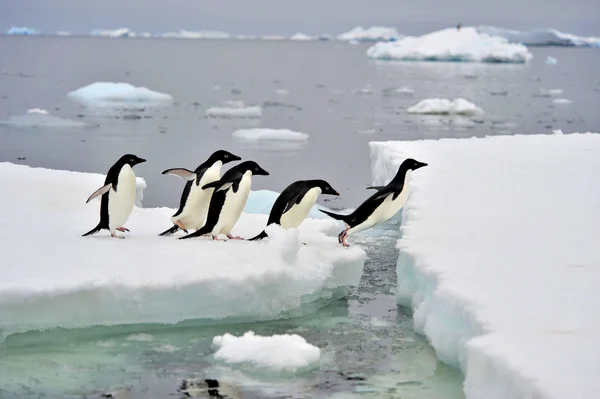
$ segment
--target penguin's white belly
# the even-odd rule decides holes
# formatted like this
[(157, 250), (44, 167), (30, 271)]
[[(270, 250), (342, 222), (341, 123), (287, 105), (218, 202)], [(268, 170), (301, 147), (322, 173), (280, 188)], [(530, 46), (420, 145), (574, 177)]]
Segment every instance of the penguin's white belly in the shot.
[(316, 187), (309, 190), (304, 196), (299, 204), (295, 204), (286, 212), (280, 217), (280, 225), (285, 229), (298, 227), (307, 216), (314, 205), (318, 197), (321, 193), (321, 188)]
[(355, 233), (385, 222), (395, 215), (403, 207), (407, 200), (409, 191), (407, 185), (405, 185), (402, 191), (394, 201), (393, 198), (393, 194), (388, 195), (386, 199), (380, 204), (366, 220), (362, 223), (349, 229), (348, 233)]
[(229, 234), (241, 215), (250, 192), (251, 186), (251, 172), (246, 172), (242, 178), (238, 187), (238, 191), (234, 194), (233, 188), (229, 188), (217, 223), (212, 233), (213, 235), (224, 234)]
[(182, 212), (178, 215), (170, 219), (174, 222), (181, 221), (187, 229), (199, 229), (204, 225), (211, 197), (215, 189), (202, 190), (203, 186), (219, 179), (220, 177), (220, 168), (211, 167), (205, 172), (198, 185), (193, 181), (186, 203)]
[(109, 217), (109, 230), (114, 233), (115, 229), (123, 226), (131, 214), (135, 202), (136, 192), (136, 179), (135, 174), (129, 165), (124, 165), (120, 171), (118, 178), (117, 191), (116, 191), (111, 187), (109, 191), (108, 211)]

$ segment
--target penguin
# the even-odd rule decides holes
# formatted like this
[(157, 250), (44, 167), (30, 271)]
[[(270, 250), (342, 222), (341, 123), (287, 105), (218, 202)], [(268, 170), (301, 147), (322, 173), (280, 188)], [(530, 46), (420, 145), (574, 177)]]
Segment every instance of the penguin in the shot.
[(183, 380), (179, 386), (177, 391), (188, 397), (216, 398), (223, 399), (242, 399), (242, 394), (240, 390), (236, 385), (220, 382), (215, 379), (195, 379), (193, 380)]
[(187, 233), (187, 229), (191, 229), (198, 230), (203, 226), (213, 189), (202, 190), (202, 186), (220, 179), (221, 167), (225, 164), (234, 161), (242, 160), (241, 158), (225, 150), (218, 150), (211, 155), (207, 160), (196, 168), (193, 172), (183, 168), (168, 169), (162, 172), (163, 175), (171, 175), (178, 176), (187, 181), (181, 196), (179, 210), (170, 218), (174, 226), (159, 234), (161, 236), (171, 235), (181, 229)]
[[(320, 194), (327, 194), (339, 196), (338, 192), (332, 188), (330, 184), (323, 180), (306, 180), (302, 181), (297, 181), (291, 184), (283, 190), (274, 203), (269, 215), (267, 226), (274, 223), (279, 225), (285, 229), (298, 227), (306, 217), (315, 203)], [(260, 234), (248, 240), (251, 241), (259, 240), (269, 237), (264, 229)]]
[(339, 234), (338, 239), (341, 244), (348, 248), (347, 239), (348, 235), (362, 231), (389, 220), (393, 216), (402, 208), (408, 197), (409, 189), (407, 181), (412, 171), (428, 165), (427, 164), (411, 159), (406, 159), (400, 166), (397, 173), (390, 183), (385, 186), (369, 187), (366, 189), (374, 189), (378, 191), (366, 200), (353, 212), (347, 215), (343, 215), (323, 210), (319, 210), (335, 219), (344, 221), (347, 227)]
[(205, 224), (201, 229), (178, 239), (186, 239), (200, 236), (211, 233), (213, 240), (218, 240), (218, 234), (226, 234), (229, 239), (243, 239), (240, 237), (235, 237), (231, 235), (231, 231), (241, 214), (250, 192), (252, 175), (269, 175), (269, 173), (263, 169), (254, 161), (245, 161), (231, 168), (224, 174), (220, 180), (204, 185), (202, 189), (214, 188), (214, 192), (211, 198)]
[(123, 236), (116, 236), (116, 230), (123, 232), (130, 231), (123, 226), (129, 217), (133, 209), (136, 195), (136, 177), (132, 167), (140, 163), (147, 161), (132, 154), (126, 154), (121, 157), (109, 170), (106, 177), (104, 186), (97, 190), (87, 199), (86, 203), (101, 195), (100, 221), (96, 227), (82, 235), (86, 236), (94, 234), (103, 229), (108, 229), (112, 237), (119, 238), (126, 238)]

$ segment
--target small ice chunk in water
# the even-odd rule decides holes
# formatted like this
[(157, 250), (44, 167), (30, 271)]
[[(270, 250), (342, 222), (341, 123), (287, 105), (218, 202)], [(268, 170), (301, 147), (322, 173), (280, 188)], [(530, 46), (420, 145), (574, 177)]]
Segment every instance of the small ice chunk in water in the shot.
[(230, 101), (227, 101), (218, 106), (214, 106), (207, 109), (205, 113), (207, 117), (220, 118), (260, 118), (262, 115), (262, 111), (261, 107), (256, 105), (250, 106), (246, 106), (243, 101), (234, 100)]
[(308, 343), (303, 337), (296, 334), (287, 334), (267, 336), (255, 335), (253, 331), (249, 331), (239, 338), (226, 332), (223, 336), (216, 336), (213, 340), (213, 346), (218, 349), (214, 357), (227, 363), (245, 365), (275, 372), (295, 372), (309, 367), (319, 362), (320, 358), (320, 348)]
[(0, 125), (2, 125), (25, 129), (38, 128), (80, 128), (89, 126), (84, 122), (51, 115), (47, 110), (38, 108), (27, 110), (27, 113), (23, 115), (14, 115), (5, 120), (0, 120)]
[(289, 91), (285, 89), (277, 89), (276, 92), (277, 94), (282, 95), (288, 95), (289, 93)]
[(309, 41), (314, 40), (314, 38), (305, 34), (298, 32), (291, 36), (290, 39), (294, 41)]
[(406, 94), (412, 94), (416, 91), (415, 90), (407, 87), (402, 87), (395, 90), (397, 93)]
[(572, 103), (572, 101), (568, 99), (564, 98), (557, 98), (552, 101), (554, 105), (555, 104), (568, 104)]
[(546, 59), (545, 63), (548, 65), (556, 65), (557, 63), (557, 59), (553, 57), (549, 56)]
[(420, 101), (419, 103), (407, 109), (407, 113), (420, 114), (428, 114), (453, 115), (453, 114), (470, 116), (482, 114), (483, 110), (467, 100), (460, 98), (454, 100), (433, 98)]
[(272, 140), (285, 141), (304, 141), (308, 140), (309, 134), (298, 132), (287, 129), (254, 128), (256, 129), (242, 129), (235, 131), (232, 135), (236, 138), (241, 140), (252, 141)]
[(173, 97), (167, 94), (153, 91), (145, 87), (136, 87), (128, 83), (102, 82), (96, 82), (86, 86), (70, 92), (68, 95), (73, 100), (92, 106), (120, 106), (135, 103), (144, 103), (144, 105), (150, 105), (156, 103), (172, 102)]
[(47, 115), (49, 115), (49, 113), (48, 111), (44, 109), (34, 108), (35, 109), (30, 109), (26, 112), (30, 114), (35, 113)]

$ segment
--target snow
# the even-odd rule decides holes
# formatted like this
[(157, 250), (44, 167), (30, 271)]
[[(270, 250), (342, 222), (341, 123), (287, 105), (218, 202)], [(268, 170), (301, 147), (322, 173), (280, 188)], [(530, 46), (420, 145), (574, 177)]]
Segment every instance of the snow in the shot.
[(227, 101), (220, 105), (208, 108), (205, 112), (207, 117), (226, 118), (260, 118), (262, 115), (262, 111), (261, 107), (256, 105), (252, 106), (247, 106), (241, 101), (232, 100), (234, 101)]
[[(85, 204), (88, 196), (103, 184), (105, 175), (35, 168), (0, 162), (0, 184), (9, 195), (0, 196), (0, 207), (11, 210), (0, 219), (0, 275), (0, 329), (5, 337), (14, 332), (42, 328), (139, 323), (174, 323), (190, 319), (221, 319), (226, 317), (249, 321), (299, 316), (347, 294), (347, 286), (359, 284), (365, 257), (364, 251), (357, 247), (345, 249), (338, 244), (336, 236), (340, 227), (336, 221), (306, 219), (298, 229), (284, 230), (274, 225), (267, 229), (270, 239), (259, 242), (236, 241), (216, 242), (206, 239), (178, 240), (174, 237), (159, 237), (158, 233), (171, 225), (170, 217), (176, 210), (167, 208), (135, 208), (126, 225), (131, 231), (124, 240), (113, 239), (105, 230), (90, 238), (80, 236), (98, 223), (100, 198)], [(243, 213), (232, 234), (248, 237), (258, 234), (266, 225), (267, 215)]]
[(475, 28), (478, 32), (496, 36), (500, 36), (505, 38), (509, 41), (515, 43), (521, 43), (530, 46), (564, 46), (587, 47), (600, 47), (600, 37), (585, 37), (562, 32), (555, 29), (542, 29), (527, 31), (521, 31), (491, 26), (479, 26)]
[(392, 41), (400, 39), (402, 36), (397, 32), (396, 28), (381, 26), (373, 26), (366, 29), (361, 26), (359, 26), (347, 32), (338, 35), (336, 40), (345, 41), (354, 41), (352, 40), (367, 42)]
[(564, 98), (557, 98), (552, 101), (553, 104), (568, 104), (572, 103), (572, 101), (568, 99)]
[(453, 100), (436, 98), (422, 100), (415, 105), (407, 109), (407, 113), (420, 114), (458, 115), (472, 116), (482, 114), (483, 110), (465, 99), (459, 98)]
[(69, 97), (74, 100), (92, 106), (121, 106), (135, 104), (148, 105), (172, 102), (173, 97), (169, 95), (151, 90), (145, 87), (136, 87), (128, 83), (102, 82), (96, 82), (68, 93)]
[(296, 33), (290, 37), (291, 40), (296, 41), (308, 41), (315, 40), (315, 38), (305, 34), (298, 32)]
[(501, 37), (495, 37), (478, 33), (476, 29), (466, 27), (461, 29), (451, 28), (433, 32), (419, 37), (405, 37), (394, 42), (384, 43), (377, 43), (366, 51), (369, 58), (383, 60), (424, 61), (482, 62), (491, 63), (525, 63), (532, 59), (532, 55), (524, 45), (511, 43)]
[(309, 367), (319, 362), (320, 358), (320, 348), (310, 344), (302, 337), (296, 334), (287, 334), (267, 336), (255, 335), (253, 331), (249, 331), (239, 337), (227, 333), (213, 338), (213, 345), (217, 350), (214, 357), (227, 363), (245, 365), (260, 369), (265, 369), (272, 372), (295, 372)]
[(84, 122), (51, 115), (47, 110), (36, 108), (28, 110), (26, 114), (20, 115), (13, 115), (5, 120), (0, 120), (0, 125), (3, 125), (12, 127), (25, 129), (38, 128), (79, 128), (89, 126)]
[(93, 36), (99, 36), (106, 37), (117, 38), (136, 37), (136, 33), (128, 28), (120, 28), (113, 30), (105, 30), (97, 29), (92, 31), (91, 34)]
[(253, 128), (255, 129), (241, 129), (233, 132), (233, 137), (241, 140), (252, 141), (274, 140), (281, 141), (304, 141), (308, 140), (309, 134), (298, 132), (287, 129)]
[(161, 37), (166, 38), (172, 38), (195, 39), (228, 39), (232, 37), (229, 33), (221, 31), (193, 31), (181, 30), (178, 32), (168, 32), (161, 35)]
[(485, 138), (429, 140), (412, 142), (370, 143), (375, 185), (385, 183), (395, 174), (398, 165), (409, 156), (430, 165), (411, 177), (411, 195), (402, 212), (402, 238), (397, 242), (400, 253), (397, 267), (399, 303), (413, 308), (415, 329), (426, 336), (442, 361), (461, 368), (466, 378), (464, 388), (467, 398), (600, 398), (600, 342), (597, 337), (600, 325), (597, 315), (600, 302), (600, 254), (596, 240), (600, 235), (600, 190), (597, 184), (600, 167), (600, 134), (582, 134), (498, 136)]
[(16, 26), (13, 26), (4, 33), (7, 35), (36, 35), (41, 34), (41, 32), (35, 29), (24, 26), (20, 27)]

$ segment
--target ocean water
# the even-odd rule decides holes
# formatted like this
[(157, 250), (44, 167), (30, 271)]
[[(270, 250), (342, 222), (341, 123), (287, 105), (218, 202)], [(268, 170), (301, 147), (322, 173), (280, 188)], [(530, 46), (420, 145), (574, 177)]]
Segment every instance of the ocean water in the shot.
[[(132, 152), (149, 160), (135, 168), (138, 175), (147, 179), (144, 206), (176, 206), (182, 187), (181, 181), (159, 173), (170, 167), (194, 168), (219, 147), (257, 162), (271, 173), (269, 177), (254, 180), (253, 188), (279, 191), (297, 179), (324, 178), (343, 195), (322, 204), (335, 208), (354, 207), (369, 194), (364, 188), (371, 184), (369, 141), (464, 137), (506, 134), (600, 131), (600, 78), (597, 74), (600, 53), (597, 49), (533, 48), (534, 60), (530, 65), (492, 65), (453, 63), (393, 63), (368, 61), (365, 45), (317, 42), (221, 41), (22, 37), (0, 37), (0, 51), (11, 56), (0, 58), (0, 122), (35, 108), (47, 109), (52, 115), (88, 123), (86, 128), (21, 128), (0, 124), (0, 160), (51, 168), (103, 173), (123, 153)], [(32, 332), (10, 336), (0, 344), (0, 398), (95, 397), (111, 388), (130, 387), (134, 398), (177, 398), (176, 386), (184, 377), (207, 376), (234, 381), (249, 398), (462, 398), (462, 374), (438, 361), (424, 338), (414, 333), (410, 311), (397, 305), (394, 296), (399, 221), (395, 218), (372, 233), (352, 240), (354, 245), (362, 245), (369, 255), (361, 283), (348, 296), (302, 318), (261, 323), (199, 326), (192, 322), (175, 326), (140, 325)], [(323, 350), (320, 367), (297, 376), (278, 377), (257, 375), (213, 362), (212, 337), (228, 332), (240, 335), (249, 329), (259, 334), (298, 333)], [(163, 108), (138, 107), (116, 110), (87, 108), (71, 101), (66, 93), (96, 81), (126, 82), (173, 95), (175, 103)], [(484, 114), (474, 118), (409, 115), (405, 109), (429, 97), (465, 98), (483, 108)], [(311, 134), (306, 145), (250, 145), (234, 140), (231, 134), (235, 129), (251, 127), (287, 128)], [(230, 99), (263, 106), (263, 116), (258, 120), (205, 118), (206, 108)], [(569, 98), (571, 104), (552, 104), (555, 98)], [(545, 65), (547, 55), (558, 59), (557, 65)]]

